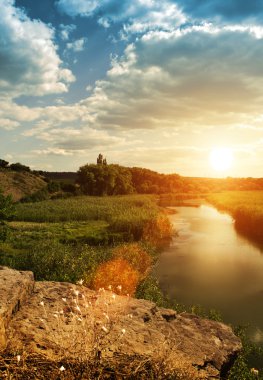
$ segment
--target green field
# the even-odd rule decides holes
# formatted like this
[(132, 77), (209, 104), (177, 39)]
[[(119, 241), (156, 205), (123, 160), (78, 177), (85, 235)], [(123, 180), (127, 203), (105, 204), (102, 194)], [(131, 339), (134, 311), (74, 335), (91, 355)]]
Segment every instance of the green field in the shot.
[(211, 203), (215, 206), (220, 210), (226, 211), (231, 214), (235, 221), (235, 225), (238, 231), (258, 242), (263, 242), (263, 191), (230, 191), (226, 192), (211, 194), (208, 198), (207, 196), (207, 201)]
[(150, 234), (161, 240), (165, 231), (157, 222), (158, 218), (167, 222), (167, 217), (162, 215), (155, 196), (130, 195), (128, 196), (104, 197), (92, 197), (86, 196), (55, 200), (51, 200), (33, 203), (23, 203), (17, 204), (14, 220), (9, 223), (9, 232), (7, 240), (0, 243), (0, 264), (24, 270), (32, 270), (38, 280), (70, 281), (75, 282), (84, 276), (88, 282), (98, 267), (104, 262), (110, 260), (113, 248), (118, 245), (135, 242), (146, 245), (150, 254), (156, 254), (156, 248), (158, 244), (149, 239), (149, 227), (155, 230)]

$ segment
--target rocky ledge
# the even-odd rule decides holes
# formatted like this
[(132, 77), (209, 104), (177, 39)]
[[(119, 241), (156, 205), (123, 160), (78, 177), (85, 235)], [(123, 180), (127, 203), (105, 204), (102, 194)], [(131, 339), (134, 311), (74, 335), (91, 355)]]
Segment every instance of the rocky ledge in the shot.
[[(173, 310), (158, 308), (154, 303), (117, 295), (108, 290), (93, 291), (83, 286), (56, 282), (34, 282), (32, 273), (15, 271), (8, 268), (0, 267), (0, 346), (1, 358), (14, 356), (20, 366), (23, 357), (35, 357), (42, 358), (38, 363), (53, 363), (59, 372), (56, 378), (68, 379), (72, 363), (77, 362), (85, 374), (85, 363), (96, 363), (96, 372), (101, 365), (118, 373), (118, 378), (128, 378), (131, 373), (133, 378), (148, 378), (142, 375), (143, 371), (153, 371), (157, 378), (164, 378), (175, 373), (178, 379), (218, 379), (226, 373), (241, 348), (241, 343), (229, 326), (185, 313), (178, 314)], [(40, 376), (40, 372), (35, 378), (51, 378)], [(2, 371), (7, 370), (2, 365)], [(84, 375), (83, 379), (90, 378)]]

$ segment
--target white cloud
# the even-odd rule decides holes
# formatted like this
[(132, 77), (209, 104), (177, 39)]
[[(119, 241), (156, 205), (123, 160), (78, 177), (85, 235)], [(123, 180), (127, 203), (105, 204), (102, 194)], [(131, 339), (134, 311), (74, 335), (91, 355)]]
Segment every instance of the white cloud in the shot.
[(73, 41), (75, 42), (70, 42), (66, 44), (67, 49), (71, 50), (75, 52), (80, 52), (84, 50), (85, 44), (87, 40), (87, 38), (82, 38), (80, 39)]
[(46, 155), (57, 156), (72, 156), (73, 153), (65, 150), (65, 149), (56, 148), (52, 147), (45, 149), (37, 149), (32, 151), (32, 153), (37, 155), (40, 156)]
[(66, 41), (68, 40), (71, 33), (76, 29), (76, 25), (72, 24), (67, 25), (61, 24), (60, 25), (60, 35), (62, 39), (62, 40)]
[(0, 48), (1, 52), (0, 67), (0, 94), (8, 95), (11, 97), (16, 97), (23, 94), (28, 95), (42, 95), (52, 93), (66, 92), (68, 84), (75, 79), (70, 70), (62, 68), (62, 62), (57, 53), (57, 48), (53, 41), (54, 37), (54, 30), (49, 26), (38, 20), (31, 20), (20, 8), (15, 8), (13, 0), (0, 0), (1, 13), (0, 14)]
[(16, 121), (8, 119), (1, 119), (0, 117), (0, 129), (11, 130), (12, 130), (18, 127), (20, 124)]
[(187, 18), (178, 7), (176, 4), (172, 3), (168, 0), (161, 1), (157, 0), (141, 1), (143, 0), (123, 0), (120, 4), (119, 0), (59, 0), (57, 3), (60, 10), (73, 17), (79, 15), (85, 17), (98, 16), (98, 23), (107, 29), (112, 22), (122, 22), (125, 24), (124, 33), (141, 33), (153, 29), (161, 29), (170, 30), (186, 22)]
[(100, 1), (98, 0), (59, 0), (57, 3), (59, 9), (64, 12), (73, 17), (78, 15), (85, 16), (89, 16), (93, 14), (93, 13), (99, 6)]
[(133, 44), (128, 46), (123, 57), (114, 57), (112, 61), (112, 67), (109, 71), (105, 80), (97, 81), (94, 91), (90, 97), (80, 103), (96, 116), (95, 121), (97, 127), (117, 130), (124, 129), (162, 128), (167, 126), (192, 128), (197, 126), (224, 125), (241, 122), (246, 123), (253, 122), (256, 116), (261, 115), (261, 106), (263, 98), (263, 69), (261, 63), (263, 56), (263, 49), (261, 41), (257, 39), (248, 31), (232, 31), (206, 24), (198, 27), (189, 27), (183, 30), (167, 31), (156, 31), (147, 33)]

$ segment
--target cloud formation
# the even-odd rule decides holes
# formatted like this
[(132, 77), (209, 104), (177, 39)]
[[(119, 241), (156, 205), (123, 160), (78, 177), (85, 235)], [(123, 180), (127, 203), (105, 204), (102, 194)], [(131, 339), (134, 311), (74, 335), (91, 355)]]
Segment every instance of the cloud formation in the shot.
[(121, 1), (117, 0), (57, 0), (58, 9), (72, 17), (78, 16), (87, 17), (97, 16), (100, 24), (108, 28), (111, 22), (120, 22), (125, 23), (125, 32), (141, 33), (147, 30), (159, 29), (170, 30), (187, 22), (209, 22), (214, 21), (223, 23), (234, 24), (240, 23), (250, 25), (261, 24), (263, 17), (263, 0), (254, 0), (250, 1), (244, 0), (233, 0), (229, 1), (215, 0), (166, 0), (162, 1), (154, 0), (133, 0), (135, 1), (125, 0)]
[(54, 37), (54, 29), (38, 20), (32, 20), (20, 9), (14, 7), (14, 0), (0, 0), (0, 53), (0, 94), (16, 97), (23, 94), (43, 95), (53, 93), (59, 93), (66, 92), (70, 83), (74, 81), (75, 78), (70, 70), (62, 67), (62, 62), (57, 53), (57, 48), (53, 41)]
[(132, 0), (134, 1), (126, 0), (121, 1), (117, 0), (58, 0), (57, 5), (60, 10), (72, 17), (79, 16), (86, 17), (97, 16), (99, 24), (100, 24), (107, 28), (112, 23), (121, 22), (125, 24), (124, 33), (141, 33), (149, 30), (162, 28), (163, 29), (168, 30), (180, 25), (186, 21), (185, 15), (181, 12), (176, 4), (168, 0), (161, 1), (157, 0)]
[(87, 40), (86, 38), (81, 38), (72, 42), (68, 42), (66, 46), (67, 48), (67, 49), (71, 50), (75, 52), (80, 52), (84, 50), (85, 46), (85, 44)]
[(210, 25), (206, 25), (202, 27), (192, 27), (172, 32), (157, 31), (148, 33), (134, 43), (128, 46), (123, 57), (113, 59), (112, 66), (107, 75), (107, 79), (96, 82), (96, 87), (92, 95), (80, 103), (96, 115), (96, 124), (102, 128), (120, 129), (155, 128), (169, 126), (198, 126), (227, 124), (243, 120), (245, 112), (247, 119), (261, 113), (263, 77), (263, 69), (261, 63), (263, 56), (262, 40), (254, 38), (248, 31), (235, 31), (217, 28)]
[(71, 33), (77, 28), (75, 24), (63, 25), (65, 24), (60, 24), (60, 38), (61, 36), (62, 40), (67, 41), (69, 38)]

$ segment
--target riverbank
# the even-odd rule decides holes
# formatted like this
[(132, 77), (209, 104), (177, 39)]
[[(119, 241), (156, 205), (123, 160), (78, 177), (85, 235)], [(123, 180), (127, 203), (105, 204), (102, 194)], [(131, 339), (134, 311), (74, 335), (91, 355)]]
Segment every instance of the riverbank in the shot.
[[(82, 279), (87, 286), (112, 286), (113, 279), (125, 288), (120, 280), (124, 281), (125, 275), (120, 278), (121, 274), (127, 272), (133, 275), (135, 286), (134, 293), (138, 284), (143, 280), (152, 263), (156, 258), (161, 247), (169, 242), (172, 233), (170, 223), (167, 216), (157, 204), (157, 196), (148, 196), (132, 195), (130, 196), (95, 197), (86, 196), (33, 203), (17, 204), (16, 209), (15, 220), (8, 223), (9, 231), (7, 238), (0, 243), (0, 265), (4, 265), (21, 270), (32, 270), (37, 280), (54, 281), (67, 281), (75, 283)], [(98, 280), (99, 276), (104, 278), (104, 284)], [(103, 275), (103, 271), (108, 273), (108, 279)], [(112, 261), (115, 265), (109, 266)], [(113, 274), (109, 279), (109, 273)]]
[(207, 197), (207, 201), (214, 205), (220, 210), (226, 211), (234, 218), (235, 222), (236, 229), (245, 236), (249, 238), (258, 243), (263, 245), (263, 191), (227, 191), (229, 192), (224, 192), (212, 194)]

